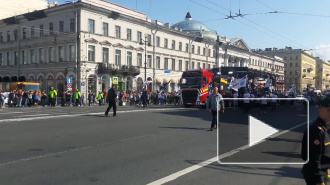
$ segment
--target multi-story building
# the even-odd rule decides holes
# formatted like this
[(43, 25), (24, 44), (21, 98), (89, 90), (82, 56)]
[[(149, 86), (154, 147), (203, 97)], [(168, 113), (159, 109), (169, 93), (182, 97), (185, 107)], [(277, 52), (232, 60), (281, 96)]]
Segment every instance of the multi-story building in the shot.
[[(173, 91), (178, 90), (178, 83), (184, 70), (197, 69), (209, 69), (219, 66), (233, 65), (238, 66), (261, 65), (260, 70), (272, 70), (277, 64), (284, 66), (283, 60), (279, 58), (266, 57), (252, 52), (242, 39), (229, 39), (219, 36), (200, 22), (193, 20), (189, 12), (184, 20), (172, 26), (168, 23), (164, 24), (160, 21), (151, 21), (146, 14), (102, 0), (80, 0), (76, 2), (53, 7), (0, 20), (0, 88), (8, 90), (10, 82), (19, 81), (35, 81), (40, 83), (42, 88), (47, 90), (52, 86), (58, 89), (60, 93), (66, 90), (66, 78), (72, 78), (73, 86), (79, 88), (83, 93), (101, 91), (106, 91), (112, 83), (112, 77), (119, 77), (119, 89), (141, 89), (144, 81), (150, 81), (151, 85), (147, 88), (155, 90), (162, 84), (169, 83), (168, 90)], [(250, 63), (254, 59), (261, 63)], [(278, 71), (278, 76), (284, 72)]]
[(315, 87), (320, 90), (324, 91), (330, 88), (330, 62), (325, 60), (323, 60), (319, 58), (317, 58), (317, 65), (316, 72), (317, 74), (316, 83)]
[(285, 84), (288, 89), (294, 84), (296, 85), (297, 91), (301, 92), (309, 86), (311, 87), (315, 87), (317, 74), (316, 58), (312, 54), (311, 52), (300, 49), (292, 49), (291, 47), (287, 47), (284, 49), (271, 48), (267, 48), (264, 50), (256, 50), (256, 52), (265, 55), (273, 56), (274, 55), (281, 57), (286, 62), (285, 67), (284, 76), (285, 74)]
[(0, 10), (1, 8), (0, 15), (0, 20), (5, 18), (20, 15), (26, 13), (35, 11), (45, 9), (50, 6), (57, 4), (55, 3), (49, 3), (45, 0), (11, 0), (9, 1), (2, 1), (0, 4)]

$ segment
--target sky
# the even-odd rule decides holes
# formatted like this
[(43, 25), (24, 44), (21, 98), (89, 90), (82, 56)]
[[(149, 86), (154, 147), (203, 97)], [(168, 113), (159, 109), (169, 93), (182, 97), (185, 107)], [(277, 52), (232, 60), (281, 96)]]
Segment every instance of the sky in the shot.
[[(153, 20), (159, 20), (165, 23), (169, 23), (173, 24), (183, 20), (188, 10), (191, 14), (193, 19), (200, 21), (206, 25), (210, 29), (217, 31), (218, 35), (229, 38), (242, 38), (248, 45), (251, 49), (280, 48), (284, 48), (287, 46), (297, 49), (311, 50), (315, 55), (330, 61), (330, 13), (329, 9), (330, 5), (330, 0), (319, 0), (315, 1), (307, 0), (110, 0), (110, 2), (136, 10), (144, 13)], [(244, 17), (236, 17), (233, 19), (223, 19), (229, 15), (231, 10), (233, 16), (239, 12), (239, 8)], [(56, 0), (61, 4), (66, 0)], [(55, 0), (47, 0), (52, 3)], [(276, 11), (280, 13), (268, 13)]]

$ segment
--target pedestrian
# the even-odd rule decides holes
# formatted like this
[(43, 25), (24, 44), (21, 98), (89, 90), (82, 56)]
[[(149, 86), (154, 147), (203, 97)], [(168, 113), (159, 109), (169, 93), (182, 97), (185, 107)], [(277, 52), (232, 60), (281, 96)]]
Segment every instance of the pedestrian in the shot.
[(39, 93), (36, 91), (35, 91), (33, 99), (34, 106), (37, 107), (38, 107), (39, 101)]
[(109, 104), (107, 109), (105, 113), (105, 117), (106, 115), (108, 118), (108, 114), (111, 108), (113, 107), (113, 116), (116, 116), (116, 99), (117, 95), (115, 90), (116, 86), (117, 85), (113, 84), (111, 89), (109, 89), (108, 93), (108, 97), (107, 97)]
[[(316, 121), (309, 126), (309, 138), (308, 135), (307, 130), (305, 131), (302, 142), (301, 156), (304, 161), (308, 161), (302, 168), (302, 173), (307, 184), (308, 185), (326, 185), (329, 179), (330, 169), (329, 171), (330, 161), (330, 145), (328, 144), (330, 140), (329, 138), (330, 136), (330, 96), (327, 96), (326, 98), (319, 100), (319, 116)], [(307, 156), (309, 151), (309, 160)]]
[(82, 105), (80, 101), (81, 95), (81, 94), (78, 89), (77, 89), (75, 93), (75, 106), (78, 107), (78, 103), (80, 107)]
[(262, 113), (266, 114), (267, 108), (267, 100), (265, 99), (265, 95), (264, 93), (261, 97), (261, 103), (260, 101), (261, 105), (260, 104), (261, 108), (261, 113)]
[(272, 94), (272, 96), (271, 107), (272, 111), (276, 111), (276, 106), (277, 98), (278, 98), (276, 94)]
[(41, 100), (41, 104), (44, 108), (45, 107), (47, 96), (47, 95), (43, 89)]
[(249, 112), (250, 104), (250, 99), (249, 101), (250, 95), (250, 94), (247, 90), (243, 96), (244, 98), (244, 112), (247, 113)]
[(0, 108), (5, 108), (5, 97), (2, 90), (0, 92)]
[(53, 89), (55, 88), (51, 87), (50, 96), (50, 105), (53, 107), (55, 107), (57, 96), (57, 91)]
[(238, 96), (238, 92), (236, 90), (234, 94), (233, 93), (234, 101), (234, 110), (238, 110), (238, 98), (237, 100)]
[[(210, 111), (212, 114), (212, 121), (210, 131), (213, 131), (213, 129), (217, 129), (217, 118), (218, 110), (222, 113), (224, 113), (225, 105), (224, 107), (224, 102), (221, 94), (219, 94), (218, 89), (218, 87), (214, 87), (213, 90), (212, 94), (210, 94), (208, 99), (207, 102), (207, 111)], [(219, 106), (220, 104), (220, 108)]]
[(141, 97), (143, 108), (146, 108), (147, 106), (148, 97), (148, 93), (147, 93), (146, 89), (143, 89), (143, 91)]
[(85, 101), (84, 103), (85, 97), (84, 93), (82, 93), (81, 98), (80, 100), (82, 101), (80, 101), (83, 106), (85, 106)]
[(100, 91), (98, 95), (99, 106), (102, 106), (103, 100), (103, 95)]

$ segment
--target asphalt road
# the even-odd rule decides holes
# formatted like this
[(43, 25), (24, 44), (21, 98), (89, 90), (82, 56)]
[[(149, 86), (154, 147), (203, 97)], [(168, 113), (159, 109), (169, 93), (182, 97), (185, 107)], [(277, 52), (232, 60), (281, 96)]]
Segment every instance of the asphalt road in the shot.
[[(116, 185), (167, 184), (194, 184), (198, 185), (207, 184), (249, 184), (292, 185), (305, 184), (300, 173), (301, 165), (221, 165), (213, 159), (217, 156), (217, 131), (207, 131), (210, 126), (211, 114), (203, 109), (195, 108), (186, 109), (181, 107), (172, 106), (143, 108), (139, 107), (119, 107), (117, 117), (103, 117), (105, 107), (90, 107), (22, 108), (0, 109), (0, 184), (9, 185), (74, 185), (97, 184)], [(268, 140), (255, 146), (228, 156), (221, 160), (229, 162), (253, 162), (257, 159), (261, 162), (300, 162), (300, 143), (304, 127), (300, 127)], [(242, 110), (227, 109), (224, 115), (220, 116), (219, 143), (219, 155), (227, 153), (248, 144), (248, 126), (245, 121), (248, 116), (244, 114)], [(270, 124), (282, 132), (306, 120), (304, 107), (280, 107), (276, 113), (270, 112), (265, 115), (259, 113), (259, 108), (255, 108), (251, 113), (255, 117)], [(314, 120), (317, 116), (315, 108), (311, 108), (310, 119)]]

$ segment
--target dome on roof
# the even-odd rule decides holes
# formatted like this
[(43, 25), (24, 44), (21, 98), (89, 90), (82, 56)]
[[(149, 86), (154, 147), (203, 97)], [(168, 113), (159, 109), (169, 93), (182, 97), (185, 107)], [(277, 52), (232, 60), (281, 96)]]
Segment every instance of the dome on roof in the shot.
[(211, 39), (216, 39), (217, 35), (217, 33), (207, 28), (207, 26), (200, 22), (192, 19), (190, 12), (188, 12), (185, 19), (173, 25), (172, 26), (173, 30), (175, 28), (181, 29), (186, 32), (189, 32), (194, 34), (198, 33), (202, 35)]

